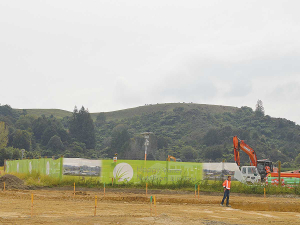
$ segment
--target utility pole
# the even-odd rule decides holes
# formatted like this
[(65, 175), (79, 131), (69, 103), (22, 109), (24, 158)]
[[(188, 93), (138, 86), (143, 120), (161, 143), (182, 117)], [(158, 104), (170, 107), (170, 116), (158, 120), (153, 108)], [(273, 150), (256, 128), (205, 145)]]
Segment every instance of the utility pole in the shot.
[(22, 154), (22, 158), (20, 159), (23, 159), (24, 155), (25, 149), (21, 149)]
[(144, 135), (145, 141), (144, 146), (145, 144), (145, 162), (147, 158), (147, 148), (149, 144), (149, 140), (148, 140), (150, 136), (149, 135), (153, 133), (151, 132), (145, 132), (140, 134)]

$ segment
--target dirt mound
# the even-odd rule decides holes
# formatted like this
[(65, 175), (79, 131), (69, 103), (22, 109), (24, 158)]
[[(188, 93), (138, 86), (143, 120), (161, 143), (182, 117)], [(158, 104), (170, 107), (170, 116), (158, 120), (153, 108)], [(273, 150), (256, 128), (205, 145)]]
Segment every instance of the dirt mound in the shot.
[(15, 176), (10, 174), (3, 175), (5, 176), (0, 177), (0, 188), (3, 189), (4, 185), (4, 181), (5, 183), (5, 188), (8, 189), (28, 189), (28, 188), (25, 184), (24, 186), (24, 181)]

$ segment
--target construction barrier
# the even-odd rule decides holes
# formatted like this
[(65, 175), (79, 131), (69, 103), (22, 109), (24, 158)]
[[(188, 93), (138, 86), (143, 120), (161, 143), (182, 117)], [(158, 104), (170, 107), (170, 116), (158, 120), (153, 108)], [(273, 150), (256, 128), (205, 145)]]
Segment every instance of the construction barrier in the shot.
[(101, 177), (101, 181), (104, 183), (108, 183), (117, 184), (125, 182), (138, 183), (148, 183), (163, 184), (188, 181), (195, 184), (202, 179), (222, 179), (226, 175), (234, 174), (236, 163), (206, 163), (184, 162), (163, 161), (125, 160), (119, 160), (115, 161), (111, 160), (93, 160), (77, 158), (62, 158), (64, 157), (55, 160), (51, 158), (30, 159), (16, 160), (6, 160), (5, 167), (6, 173), (31, 173), (34, 171), (38, 172), (42, 175), (47, 175), (61, 178), (65, 175), (78, 176), (90, 176)]
[[(281, 185), (292, 185), (299, 184), (300, 182), (300, 178), (296, 177), (281, 177)], [(266, 181), (266, 183), (273, 185), (279, 185), (279, 178), (277, 177), (270, 177), (270, 175)]]
[(111, 160), (102, 160), (102, 170), (101, 174), (102, 182), (109, 183), (113, 177), (116, 183), (123, 182), (134, 182), (132, 183), (149, 182), (163, 184), (180, 181), (186, 180), (190, 181), (194, 183), (202, 179), (202, 163), (182, 162), (160, 161), (153, 161), (131, 160), (118, 160), (116, 163)]
[(62, 164), (63, 158), (60, 158), (56, 160), (54, 160), (51, 158), (41, 158), (37, 159), (33, 159), (13, 160), (6, 160), (5, 163), (5, 172), (8, 173), (23, 173), (30, 174), (34, 171), (38, 172), (43, 175), (48, 175), (53, 177), (57, 177), (61, 178), (62, 176), (63, 169)]

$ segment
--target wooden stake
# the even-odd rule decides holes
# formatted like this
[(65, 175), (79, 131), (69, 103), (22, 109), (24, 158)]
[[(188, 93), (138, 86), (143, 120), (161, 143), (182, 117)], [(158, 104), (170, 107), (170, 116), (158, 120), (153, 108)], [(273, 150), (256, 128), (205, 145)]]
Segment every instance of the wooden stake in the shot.
[(200, 198), (199, 191), (200, 193), (200, 185), (198, 185), (198, 198)]
[(31, 194), (31, 218), (33, 215), (33, 194)]
[(96, 216), (96, 212), (97, 204), (97, 196), (95, 196), (95, 207), (94, 216)]
[(266, 198), (266, 189), (264, 187), (264, 198)]
[(74, 184), (74, 191), (73, 195), (75, 198), (75, 181)]
[(150, 216), (152, 216), (152, 195), (150, 198)]
[(104, 184), (104, 197), (105, 195), (105, 182)]
[(112, 176), (112, 187), (113, 185), (114, 178)]
[(5, 192), (5, 181), (4, 184), (4, 189), (3, 189)]
[[(147, 196), (147, 188), (148, 184), (146, 182), (146, 198)], [(152, 199), (152, 196), (151, 197)]]
[(195, 199), (196, 197), (196, 183), (195, 185)]
[(157, 216), (156, 207), (156, 199), (154, 195), (154, 206), (155, 212), (155, 216)]

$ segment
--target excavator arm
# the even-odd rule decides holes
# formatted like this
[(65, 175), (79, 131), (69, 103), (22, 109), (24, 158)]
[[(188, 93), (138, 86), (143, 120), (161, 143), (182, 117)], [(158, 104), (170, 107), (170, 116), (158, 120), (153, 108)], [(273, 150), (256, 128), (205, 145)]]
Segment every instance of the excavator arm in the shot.
[(243, 150), (249, 157), (251, 161), (250, 165), (253, 166), (257, 166), (257, 157), (255, 151), (242, 140), (241, 140), (236, 136), (234, 136), (233, 139), (234, 151), (234, 155), (235, 161), (239, 167), (240, 165), (240, 150)]
[(171, 159), (175, 160), (173, 161), (176, 162), (176, 158), (170, 155), (168, 155), (167, 161), (170, 161)]

